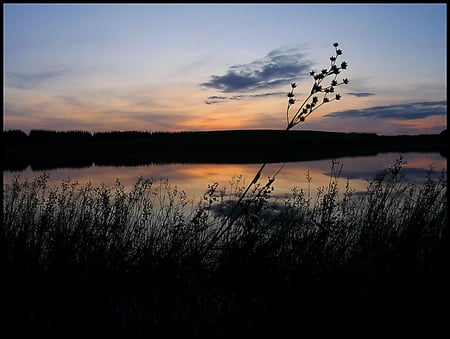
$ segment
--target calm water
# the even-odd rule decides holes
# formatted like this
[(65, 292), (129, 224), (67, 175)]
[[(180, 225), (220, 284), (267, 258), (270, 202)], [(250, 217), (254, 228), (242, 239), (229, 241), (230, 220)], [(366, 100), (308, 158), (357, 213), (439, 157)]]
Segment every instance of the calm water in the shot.
[[(110, 186), (115, 185), (117, 178), (127, 188), (131, 186), (139, 176), (155, 180), (168, 180), (170, 185), (184, 191), (190, 196), (196, 198), (202, 196), (210, 184), (218, 182), (220, 188), (230, 189), (230, 182), (239, 176), (243, 185), (250, 183), (261, 164), (155, 164), (153, 165), (126, 167), (104, 167), (94, 166), (78, 169), (58, 169), (45, 171), (50, 175), (49, 184), (55, 185), (66, 179), (77, 180), (81, 185), (90, 182), (97, 186), (103, 183)], [(394, 164), (396, 160), (400, 157), (400, 153), (385, 153), (375, 156), (348, 157), (324, 160), (286, 163), (275, 178), (273, 196), (289, 193), (295, 187), (316, 192), (318, 187), (326, 186), (329, 182), (333, 160), (342, 166), (339, 185), (343, 191), (349, 178), (350, 187), (357, 191), (365, 191), (367, 187), (367, 180), (372, 179), (377, 172)], [(406, 178), (409, 182), (421, 183), (426, 177), (426, 172), (432, 164), (438, 176), (440, 171), (447, 168), (447, 160), (438, 153), (403, 153), (403, 159), (408, 162), (404, 167)], [(7, 171), (3, 172), (4, 183), (8, 183), (18, 174), (23, 179), (31, 180), (44, 172), (40, 171), (32, 171), (29, 166), (25, 171), (13, 172)], [(261, 177), (264, 180), (274, 175), (283, 164), (277, 163), (267, 165)], [(308, 184), (307, 173), (311, 179)]]

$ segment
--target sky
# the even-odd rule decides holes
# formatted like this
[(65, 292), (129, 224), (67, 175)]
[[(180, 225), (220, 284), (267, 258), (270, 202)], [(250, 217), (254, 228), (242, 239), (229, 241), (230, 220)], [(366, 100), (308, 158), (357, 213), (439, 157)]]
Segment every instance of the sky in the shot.
[[(401, 4), (7, 4), (3, 6), (3, 47), (4, 83), (3, 130), (19, 129), (28, 133), (31, 129), (102, 131), (136, 130), (141, 131), (194, 131), (240, 129), (286, 129), (288, 119), (311, 92), (314, 79), (310, 74), (330, 67), (330, 57), (336, 54), (335, 41), (342, 53), (335, 62), (338, 66), (344, 61), (349, 65), (338, 74), (335, 92), (341, 95), (341, 99), (328, 102), (316, 110), (293, 129), (367, 133), (383, 135), (410, 134), (436, 134), (447, 128), (446, 3)], [(287, 111), (291, 83), (296, 83), (294, 105)], [(348, 79), (348, 84), (342, 84), (341, 79)], [(332, 78), (323, 82), (328, 86)]]

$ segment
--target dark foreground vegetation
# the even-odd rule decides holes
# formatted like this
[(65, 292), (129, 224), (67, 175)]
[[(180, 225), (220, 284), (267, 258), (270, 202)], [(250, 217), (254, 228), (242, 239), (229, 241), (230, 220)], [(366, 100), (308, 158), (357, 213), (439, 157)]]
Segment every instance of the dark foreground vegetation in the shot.
[[(154, 163), (253, 163), (295, 161), (326, 159), (348, 156), (375, 155), (380, 152), (438, 152), (447, 156), (447, 135), (445, 130), (439, 135), (393, 136), (383, 136), (365, 133), (348, 133), (309, 131), (255, 130), (242, 130), (199, 132), (139, 132), (135, 131), (123, 132), (103, 132), (91, 133), (84, 131), (69, 131), (63, 132), (39, 130), (32, 130), (28, 135), (16, 129), (2, 132), (2, 144), (3, 150), (2, 165), (4, 170), (23, 170), (30, 165), (34, 171), (62, 167), (87, 167), (93, 165), (142, 165)], [(271, 153), (275, 146), (276, 151)]]
[(238, 178), (228, 189), (212, 184), (201, 201), (190, 201), (184, 193), (164, 182), (155, 182), (139, 179), (131, 190), (126, 191), (118, 181), (115, 187), (83, 185), (68, 180), (55, 187), (48, 187), (45, 174), (31, 182), (16, 180), (3, 187), (3, 221), (0, 234), (2, 278), (2, 333), (45, 335), (171, 335), (195, 336), (270, 335), (279, 337), (285, 335), (355, 334), (360, 335), (427, 335), (448, 332), (449, 277), (446, 173), (436, 176), (430, 171), (423, 186), (404, 182), (401, 160), (368, 182), (367, 193), (356, 194), (339, 179), (339, 164), (334, 162), (330, 183), (313, 194), (294, 188), (291, 194), (279, 199), (269, 199), (271, 190), (257, 185), (246, 197), (233, 225), (213, 247), (208, 246), (231, 203), (243, 192)]

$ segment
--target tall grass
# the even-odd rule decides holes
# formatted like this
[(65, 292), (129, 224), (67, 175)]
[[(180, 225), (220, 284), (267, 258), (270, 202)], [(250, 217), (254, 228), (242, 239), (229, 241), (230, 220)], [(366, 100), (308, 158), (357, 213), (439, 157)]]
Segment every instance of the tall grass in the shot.
[[(342, 165), (333, 160), (329, 185), (317, 188), (316, 194), (294, 187), (291, 194), (278, 199), (271, 197), (276, 173), (264, 184), (259, 180), (266, 161), (247, 186), (236, 176), (226, 188), (212, 183), (199, 201), (190, 200), (185, 193), (167, 182), (139, 178), (129, 191), (119, 181), (112, 187), (64, 181), (58, 186), (49, 187), (46, 173), (31, 182), (17, 178), (3, 186), (3, 220), (0, 236), (3, 289), (0, 296), (6, 313), (0, 330), (17, 334), (128, 335), (198, 335), (221, 336), (240, 335), (335, 334), (419, 334), (442, 333), (446, 326), (444, 313), (448, 306), (447, 203), (446, 171), (436, 178), (431, 167), (424, 184), (411, 184), (404, 180), (403, 169), (404, 162), (402, 158), (368, 182), (367, 191), (359, 194), (340, 179)], [(349, 83), (347, 79), (337, 80), (337, 75), (348, 67), (346, 61), (337, 66), (337, 58), (343, 53), (335, 42), (335, 55), (330, 58), (330, 67), (310, 74), (314, 79), (311, 92), (291, 116), (290, 110), (296, 102), (294, 92), (296, 84), (291, 84), (286, 115), (286, 133), (323, 105), (342, 97), (334, 92), (336, 86)], [(322, 83), (327, 77), (333, 77), (328, 86)], [(307, 174), (309, 186), (313, 179)]]
[[(237, 218), (235, 212), (241, 208), (241, 204), (252, 187), (260, 192), (255, 196), (255, 200), (260, 194), (264, 195), (267, 188), (271, 186), (279, 172), (280, 172), (284, 165), (283, 164), (274, 175), (268, 178), (266, 184), (261, 187), (260, 180), (264, 168), (274, 155), (279, 149), (282, 139), (286, 137), (286, 133), (293, 129), (297, 125), (304, 122), (312, 113), (324, 105), (337, 100), (341, 100), (341, 94), (335, 92), (337, 87), (349, 83), (347, 77), (341, 80), (337, 78), (342, 72), (348, 68), (348, 62), (342, 61), (339, 65), (338, 60), (343, 53), (338, 42), (333, 43), (334, 50), (334, 54), (329, 58), (330, 64), (328, 68), (324, 68), (319, 72), (311, 71), (310, 75), (314, 80), (310, 92), (303, 101), (298, 101), (295, 96), (296, 83), (291, 83), (291, 90), (287, 93), (288, 101), (286, 111), (286, 126), (281, 138), (275, 141), (269, 152), (267, 152), (266, 159), (261, 165), (253, 178), (235, 203), (228, 216), (222, 222), (211, 242), (211, 246), (205, 250), (206, 254), (214, 244), (220, 240), (223, 235), (232, 227)], [(332, 79), (329, 83), (325, 83), (325, 79)], [(297, 109), (294, 108), (297, 104)]]
[(1, 297), (8, 311), (3, 328), (19, 334), (111, 334), (194, 335), (281, 334), (287, 331), (358, 331), (422, 334), (444, 328), (444, 312), (448, 296), (447, 215), (447, 184), (445, 171), (438, 178), (431, 167), (424, 184), (407, 183), (403, 174), (403, 159), (399, 160), (369, 181), (366, 192), (357, 194), (340, 176), (341, 164), (332, 161), (329, 185), (317, 188), (316, 194), (297, 188), (278, 200), (271, 197), (272, 186), (256, 187), (243, 199), (233, 224), (218, 241), (215, 236), (218, 228), (246, 187), (240, 177), (234, 178), (228, 188), (212, 184), (198, 202), (187, 198), (187, 194), (165, 181), (154, 182), (140, 177), (131, 189), (125, 190), (119, 181), (112, 187), (64, 181), (58, 186), (49, 187), (46, 173), (32, 181), (17, 179), (3, 186), (3, 221), (1, 229), (1, 258), (4, 287)]

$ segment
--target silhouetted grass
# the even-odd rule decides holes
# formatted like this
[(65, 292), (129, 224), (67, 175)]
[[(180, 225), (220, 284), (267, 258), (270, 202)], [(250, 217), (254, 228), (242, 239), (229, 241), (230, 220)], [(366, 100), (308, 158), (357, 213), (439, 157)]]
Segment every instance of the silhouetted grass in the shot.
[(3, 221), (1, 229), (2, 305), (6, 312), (1, 331), (19, 334), (66, 334), (227, 335), (263, 335), (339, 333), (418, 334), (440, 333), (446, 326), (444, 312), (448, 308), (447, 203), (446, 172), (437, 179), (430, 170), (424, 185), (409, 184), (403, 179), (402, 159), (367, 183), (367, 192), (357, 194), (340, 180), (340, 163), (333, 162), (329, 186), (318, 188), (316, 194), (294, 188), (291, 195), (276, 199), (270, 197), (271, 187), (257, 187), (246, 196), (236, 213), (237, 219), (217, 243), (210, 247), (216, 228), (227, 215), (234, 201), (240, 197), (245, 186), (238, 176), (224, 189), (213, 183), (199, 201), (188, 199), (185, 193), (165, 181), (154, 182), (140, 177), (129, 191), (118, 182), (112, 187), (65, 181), (58, 186), (50, 187), (45, 174), (30, 182), (18, 178), (3, 187)]

